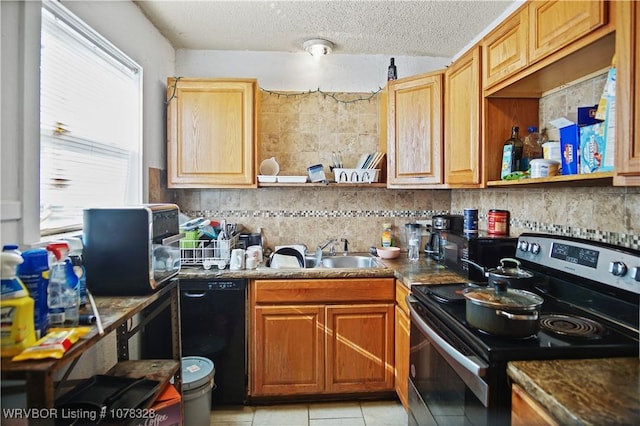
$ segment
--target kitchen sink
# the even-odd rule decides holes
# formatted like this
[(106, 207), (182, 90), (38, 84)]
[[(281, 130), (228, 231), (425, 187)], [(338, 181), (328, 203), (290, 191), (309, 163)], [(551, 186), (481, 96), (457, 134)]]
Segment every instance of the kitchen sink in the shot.
[(368, 256), (351, 255), (345, 256), (336, 255), (331, 257), (323, 257), (321, 261), (322, 267), (329, 268), (380, 268), (385, 266), (377, 262), (375, 258)]
[(349, 255), (345, 256), (341, 255), (323, 257), (319, 262), (317, 256), (309, 255), (305, 257), (305, 269), (324, 268), (330, 269), (369, 268), (385, 268), (385, 266), (379, 262), (373, 257), (366, 255)]
[(318, 259), (314, 256), (306, 256), (305, 259), (305, 268), (314, 268), (318, 266), (319, 264)]

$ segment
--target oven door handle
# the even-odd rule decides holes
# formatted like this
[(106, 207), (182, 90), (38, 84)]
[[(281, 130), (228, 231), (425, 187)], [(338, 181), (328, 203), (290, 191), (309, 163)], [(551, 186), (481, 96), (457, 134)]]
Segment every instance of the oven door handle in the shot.
[[(480, 377), (484, 377), (488, 365), (475, 357), (468, 357), (464, 355), (447, 342), (430, 328), (413, 307), (410, 303), (408, 303), (411, 315), (411, 319), (414, 320), (419, 327), (433, 342), (437, 348), (441, 348), (443, 351), (442, 355), (455, 362), (461, 365), (470, 372)], [(417, 299), (410, 295), (407, 297), (408, 302), (419, 303)]]

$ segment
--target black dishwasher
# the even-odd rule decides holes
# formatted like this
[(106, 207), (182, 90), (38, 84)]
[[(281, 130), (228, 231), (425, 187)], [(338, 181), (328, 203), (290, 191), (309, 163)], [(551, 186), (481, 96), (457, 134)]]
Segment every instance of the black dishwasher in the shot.
[[(214, 363), (215, 373), (215, 386), (212, 392), (212, 406), (245, 404), (247, 399), (247, 334), (246, 319), (247, 281), (243, 279), (213, 280), (180, 280), (180, 301), (182, 356), (199, 356), (208, 358)], [(163, 323), (169, 324), (168, 314), (164, 319), (152, 322), (144, 328), (141, 351), (145, 358), (164, 358), (171, 355), (170, 328)]]

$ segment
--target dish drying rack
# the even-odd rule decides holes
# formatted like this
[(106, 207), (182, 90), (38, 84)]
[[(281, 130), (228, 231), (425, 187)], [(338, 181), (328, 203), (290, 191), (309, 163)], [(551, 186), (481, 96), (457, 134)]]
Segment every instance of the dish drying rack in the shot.
[(197, 239), (197, 231), (193, 234), (194, 231), (185, 232), (186, 237), (180, 241), (181, 261), (182, 266), (202, 266), (207, 270), (214, 266), (220, 269), (224, 269), (230, 262), (231, 252), (237, 245), (240, 233), (233, 234), (231, 238), (222, 240), (210, 239)]

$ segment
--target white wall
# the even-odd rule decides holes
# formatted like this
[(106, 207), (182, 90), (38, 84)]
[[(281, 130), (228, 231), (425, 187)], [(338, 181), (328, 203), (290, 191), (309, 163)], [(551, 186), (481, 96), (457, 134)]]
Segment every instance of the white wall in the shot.
[[(265, 89), (279, 91), (304, 91), (320, 89), (327, 92), (373, 92), (385, 86), (390, 57), (381, 55), (355, 55), (333, 54), (316, 59), (307, 53), (214, 51), (199, 51), (178, 49), (176, 53), (176, 75), (186, 77), (222, 77), (257, 78), (260, 86)], [(396, 56), (395, 60), (399, 78), (444, 68), (450, 64), (452, 58), (411, 57)]]
[[(2, 38), (0, 94), (2, 103), (0, 132), (1, 168), (1, 181), (0, 242), (27, 245), (39, 241), (39, 175), (39, 58), (40, 36), (40, 3), (36, 1), (0, 1)], [(148, 199), (148, 167), (165, 168), (166, 160), (165, 114), (166, 78), (175, 74), (175, 53), (173, 47), (146, 18), (134, 3), (127, 1), (63, 1), (62, 3), (144, 68), (143, 139), (144, 200)]]

